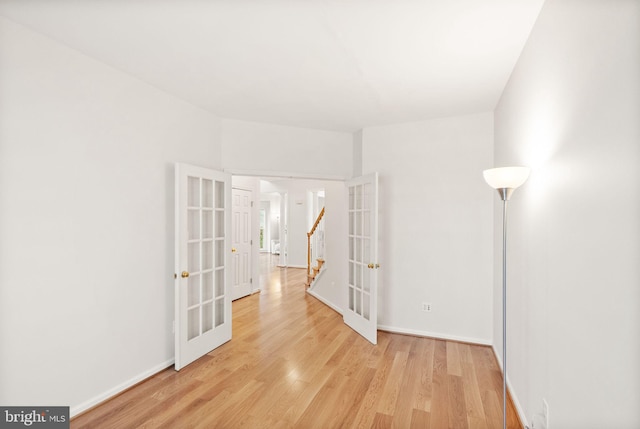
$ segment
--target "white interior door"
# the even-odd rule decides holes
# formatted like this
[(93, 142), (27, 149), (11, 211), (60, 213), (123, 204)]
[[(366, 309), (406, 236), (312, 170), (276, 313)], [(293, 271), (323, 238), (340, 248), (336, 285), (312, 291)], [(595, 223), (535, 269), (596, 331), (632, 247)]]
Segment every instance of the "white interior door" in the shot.
[(343, 314), (344, 322), (373, 344), (377, 344), (377, 280), (379, 264), (377, 251), (378, 233), (378, 176), (376, 172), (368, 175), (356, 178), (347, 182), (348, 190), (348, 233), (349, 247), (348, 260), (347, 307)]
[(232, 211), (233, 215), (232, 222), (232, 271), (233, 275), (232, 288), (232, 300), (236, 299), (249, 295), (252, 289), (251, 268), (252, 241), (251, 234), (252, 192), (248, 190), (236, 189), (232, 189)]
[(175, 328), (175, 369), (179, 370), (205, 354), (231, 339), (231, 298), (229, 277), (227, 271), (231, 247), (230, 242), (230, 229), (231, 175), (203, 168), (182, 164), (176, 164), (176, 237)]

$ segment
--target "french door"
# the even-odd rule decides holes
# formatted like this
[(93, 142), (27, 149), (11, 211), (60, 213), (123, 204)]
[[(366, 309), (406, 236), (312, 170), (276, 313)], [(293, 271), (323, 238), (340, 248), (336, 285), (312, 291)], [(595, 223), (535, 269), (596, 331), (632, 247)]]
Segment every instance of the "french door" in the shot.
[(229, 213), (231, 194), (231, 175), (216, 171), (184, 164), (176, 164), (175, 172), (176, 186), (175, 212), (176, 224), (175, 240), (176, 244), (175, 297), (175, 369), (179, 370), (205, 354), (231, 339), (231, 299), (228, 266), (230, 250), (231, 223)]
[(376, 172), (368, 175), (360, 177), (347, 181), (348, 193), (348, 239), (349, 243), (348, 260), (347, 307), (343, 315), (344, 322), (373, 344), (377, 344), (377, 317), (378, 251), (377, 247), (378, 237), (378, 176)]

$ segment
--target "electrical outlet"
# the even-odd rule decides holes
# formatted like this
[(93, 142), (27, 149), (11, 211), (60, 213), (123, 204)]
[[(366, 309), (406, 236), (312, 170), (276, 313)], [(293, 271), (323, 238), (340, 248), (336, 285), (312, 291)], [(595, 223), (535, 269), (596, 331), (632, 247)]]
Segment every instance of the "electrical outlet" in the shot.
[(544, 425), (544, 429), (549, 429), (549, 407), (547, 401), (543, 397), (542, 404), (542, 410)]
[(422, 311), (425, 312), (431, 312), (432, 310), (432, 304), (430, 303), (423, 302), (422, 305)]

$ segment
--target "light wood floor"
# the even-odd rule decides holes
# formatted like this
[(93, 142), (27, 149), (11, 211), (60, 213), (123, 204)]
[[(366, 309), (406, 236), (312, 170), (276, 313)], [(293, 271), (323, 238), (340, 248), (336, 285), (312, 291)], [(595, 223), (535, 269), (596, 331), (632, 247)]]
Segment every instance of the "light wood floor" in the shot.
[[(280, 269), (263, 260), (263, 265), (272, 269), (263, 279), (263, 292), (233, 302), (233, 340), (178, 372), (170, 368), (71, 421), (72, 428), (312, 428), (410, 428), (453, 429), (476, 428), (490, 429), (502, 427), (502, 378), (490, 347), (379, 332), (379, 343), (374, 347), (342, 323), (342, 317), (304, 292), (305, 269)], [(511, 404), (509, 410), (509, 428), (522, 429)]]

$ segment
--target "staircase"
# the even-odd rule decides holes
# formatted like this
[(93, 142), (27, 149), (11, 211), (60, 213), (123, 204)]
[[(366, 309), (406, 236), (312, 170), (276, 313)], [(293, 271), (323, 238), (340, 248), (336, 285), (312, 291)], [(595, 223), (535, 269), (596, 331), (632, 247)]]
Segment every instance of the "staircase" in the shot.
[[(307, 280), (305, 284), (306, 287), (310, 287), (322, 269), (325, 263), (324, 256), (324, 225), (323, 218), (326, 210), (322, 208), (311, 229), (307, 234), (308, 241), (307, 252)], [(316, 265), (312, 267), (311, 264), (312, 260), (316, 260)]]

